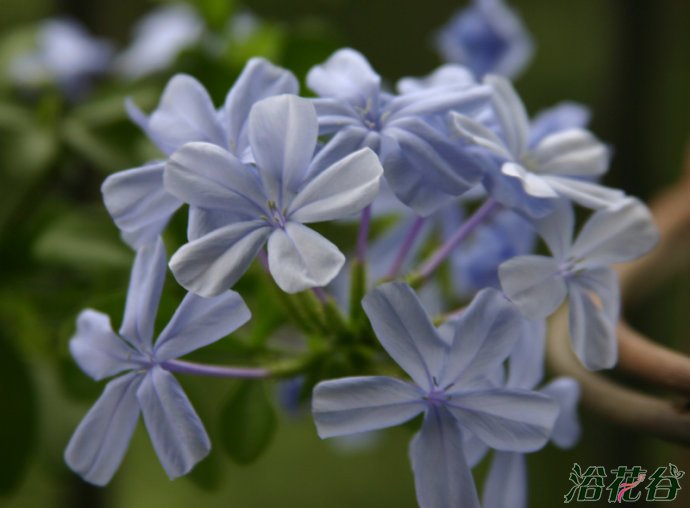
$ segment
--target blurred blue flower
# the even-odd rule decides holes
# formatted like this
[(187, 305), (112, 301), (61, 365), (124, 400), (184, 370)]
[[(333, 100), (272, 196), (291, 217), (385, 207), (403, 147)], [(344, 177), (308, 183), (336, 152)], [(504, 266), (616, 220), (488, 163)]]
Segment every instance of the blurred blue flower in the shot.
[(573, 350), (588, 369), (610, 368), (616, 364), (617, 354), (615, 330), (618, 319), (620, 303), (619, 287), (616, 275), (609, 265), (635, 259), (650, 250), (658, 240), (658, 233), (648, 209), (637, 200), (629, 198), (609, 208), (593, 213), (573, 243), (574, 215), (570, 204), (562, 201), (553, 213), (537, 222), (537, 231), (548, 245), (553, 257), (532, 255), (516, 257), (505, 262), (499, 268), (499, 277), (504, 292), (529, 319), (543, 319), (555, 311), (567, 297), (569, 302), (569, 324)]
[(375, 154), (366, 148), (354, 152), (340, 144), (329, 144), (314, 157), (318, 134), (318, 124), (315, 109), (309, 100), (290, 95), (266, 98), (254, 106), (249, 115), (248, 136), (254, 163), (244, 164), (230, 152), (210, 143), (189, 143), (172, 155), (165, 168), (165, 186), (168, 192), (199, 210), (190, 220), (189, 233), (190, 242), (180, 248), (171, 259), (170, 266), (178, 282), (187, 289), (204, 296), (216, 295), (230, 287), (239, 279), (266, 242), (268, 246), (268, 267), (278, 286), (289, 293), (326, 285), (338, 274), (346, 259), (335, 245), (303, 224), (337, 219), (360, 211), (372, 202), (378, 192), (382, 168)]
[(501, 0), (474, 0), (471, 5), (457, 12), (450, 21), (439, 33), (436, 38), (437, 48), (446, 61), (463, 65), (469, 68), (478, 79), (491, 73), (513, 78), (523, 71), (534, 53), (532, 40), (516, 13)]
[[(165, 88), (158, 107), (151, 115), (147, 116), (130, 101), (127, 106), (131, 117), (167, 157), (186, 143), (196, 141), (213, 143), (224, 148), (243, 160), (252, 160), (248, 138), (247, 121), (251, 107), (262, 98), (287, 93), (297, 93), (299, 84), (293, 74), (260, 58), (253, 58), (247, 64), (228, 94), (223, 107), (217, 111), (203, 86), (191, 76), (179, 74), (173, 77)], [(119, 172), (109, 176), (104, 182), (102, 188), (105, 205), (127, 242), (136, 247), (155, 240), (165, 227), (170, 217), (183, 203), (165, 191), (163, 183), (165, 160), (152, 162), (140, 167)]]
[(128, 48), (121, 52), (117, 57), (114, 63), (116, 71), (128, 78), (134, 79), (163, 70), (169, 67), (181, 51), (199, 41), (203, 34), (204, 26), (203, 22), (195, 10), (186, 4), (173, 4), (160, 7), (149, 13), (136, 24), (134, 31), (134, 39)]
[[(458, 248), (454, 250), (450, 257), (454, 288), (459, 294), (471, 294), (485, 287), (500, 287), (498, 276), (498, 265), (513, 257), (530, 253), (534, 247), (536, 235), (532, 224), (511, 210), (501, 210), (488, 222), (482, 225)], [(450, 237), (461, 226), (463, 219), (462, 210), (458, 207), (449, 206), (437, 213), (442, 216), (441, 226), (444, 240)]]
[(118, 334), (113, 333), (108, 315), (92, 310), (85, 310), (78, 316), (76, 333), (70, 342), (70, 351), (82, 370), (97, 381), (123, 372), (125, 373), (108, 382), (103, 393), (76, 429), (65, 451), (65, 459), (69, 467), (91, 484), (106, 485), (120, 466), (141, 411), (154, 448), (168, 476), (174, 478), (185, 474), (210, 451), (210, 441), (202, 423), (180, 385), (166, 367), (166, 363), (224, 337), (249, 320), (250, 312), (239, 295), (231, 290), (209, 300), (190, 294), (185, 297), (168, 324), (153, 343), (154, 322), (166, 273), (166, 253), (161, 239), (138, 250), (132, 271), (123, 321)]
[(20, 56), (11, 62), (9, 72), (18, 83), (27, 86), (36, 86), (51, 82), (55, 82), (66, 93), (71, 96), (79, 95), (88, 87), (89, 78), (107, 71), (113, 55), (113, 47), (109, 41), (92, 37), (81, 24), (69, 19), (49, 19), (41, 23), (38, 30), (38, 48), (35, 52)]
[(383, 347), (412, 379), (413, 383), (382, 376), (346, 378), (321, 382), (314, 389), (312, 408), (318, 433), (323, 438), (338, 436), (384, 428), (403, 423), (421, 413), (425, 414), (423, 426), (411, 443), (410, 450), (418, 501), (421, 507), (479, 507), (478, 496), (465, 455), (463, 434), (469, 433), (491, 448), (507, 451), (527, 452), (540, 448), (547, 440), (557, 416), (557, 406), (549, 397), (530, 391), (505, 388), (495, 384), (495, 373), (510, 353), (520, 332), (521, 317), (513, 305), (494, 289), (482, 290), (457, 321), (448, 324), (449, 340), (434, 327), (411, 288), (403, 283), (391, 283), (376, 288), (365, 297), (362, 304)]

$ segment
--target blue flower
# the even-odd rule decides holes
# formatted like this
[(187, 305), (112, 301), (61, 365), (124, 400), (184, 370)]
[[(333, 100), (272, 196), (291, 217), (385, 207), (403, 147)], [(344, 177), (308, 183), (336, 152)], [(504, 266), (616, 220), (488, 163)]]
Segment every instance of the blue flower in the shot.
[(210, 442), (202, 423), (180, 385), (166, 367), (167, 363), (192, 351), (214, 342), (230, 333), (250, 319), (250, 312), (239, 295), (230, 291), (211, 299), (204, 299), (190, 293), (186, 296), (169, 322), (154, 343), (152, 339), (155, 317), (166, 273), (166, 258), (163, 243), (159, 240), (138, 250), (133, 268), (122, 325), (118, 334), (113, 333), (108, 315), (92, 310), (84, 310), (78, 318), (76, 335), (70, 340), (70, 351), (82, 370), (97, 381), (121, 373), (106, 385), (104, 392), (78, 426), (65, 451), (67, 465), (89, 482), (98, 485), (106, 485), (120, 465), (141, 411), (155, 450), (168, 476), (174, 478), (186, 473), (210, 451)]
[(324, 438), (384, 428), (400, 424), (424, 412), (424, 424), (411, 443), (410, 452), (418, 500), (421, 507), (479, 507), (476, 490), (465, 456), (463, 435), (471, 434), (490, 447), (501, 450), (525, 452), (541, 448), (548, 438), (557, 415), (557, 406), (550, 398), (530, 391), (508, 389), (495, 385), (495, 373), (510, 353), (519, 334), (521, 317), (513, 305), (493, 289), (482, 290), (459, 319), (446, 328), (452, 335), (447, 338), (434, 328), (413, 291), (403, 283), (391, 283), (379, 287), (364, 297), (363, 306), (383, 347), (411, 378), (413, 383), (383, 376), (346, 378), (319, 383), (314, 389), (312, 411), (319, 435)]
[[(251, 160), (252, 156), (249, 147), (247, 121), (251, 107), (262, 98), (287, 93), (297, 93), (298, 85), (296, 78), (288, 71), (275, 66), (263, 59), (255, 58), (250, 60), (227, 96), (224, 105), (220, 110), (216, 110), (207, 92), (199, 82), (187, 75), (175, 75), (166, 86), (157, 109), (148, 117), (131, 102), (127, 104), (130, 116), (167, 157), (187, 142), (202, 141), (221, 146), (243, 160)], [(170, 217), (181, 205), (181, 201), (166, 192), (163, 183), (165, 160), (152, 162), (140, 167), (112, 174), (104, 182), (102, 188), (105, 205), (127, 242), (136, 247), (154, 240), (164, 229)]]
[(561, 202), (552, 214), (537, 222), (537, 230), (549, 247), (553, 257), (531, 255), (518, 257), (508, 260), (499, 267), (499, 276), (504, 292), (529, 319), (542, 319), (554, 312), (567, 297), (569, 302), (569, 324), (573, 350), (588, 369), (609, 368), (616, 364), (617, 354), (615, 330), (618, 319), (620, 303), (619, 289), (616, 275), (609, 265), (635, 259), (650, 250), (658, 240), (658, 233), (648, 209), (637, 200), (629, 198), (611, 207), (594, 213), (573, 242), (574, 218), (570, 204)]
[(88, 83), (88, 78), (106, 71), (112, 58), (113, 48), (110, 42), (92, 37), (82, 25), (73, 20), (61, 19), (52, 19), (41, 22), (38, 32), (38, 49), (33, 53), (20, 56), (11, 62), (10, 73), (18, 83), (34, 86), (54, 81), (69, 95), (79, 95)]
[(479, 181), (483, 175), (477, 165), (465, 161), (443, 132), (439, 132), (426, 121), (452, 110), (472, 115), (486, 107), (488, 89), (469, 80), (460, 80), (454, 85), (440, 86), (425, 90), (412, 90), (414, 85), (401, 84), (409, 92), (396, 95), (383, 91), (380, 77), (361, 54), (351, 49), (341, 49), (332, 55), (326, 62), (311, 69), (307, 77), (307, 85), (321, 97), (314, 100), (319, 119), (320, 135), (335, 134), (331, 142), (340, 144), (352, 150), (367, 146), (378, 154), (383, 164), (388, 184), (401, 201), (425, 216), (437, 209), (439, 189), (445, 190), (441, 204), (465, 192)]
[[(535, 243), (535, 233), (532, 225), (521, 216), (509, 210), (501, 210), (487, 223), (481, 226), (457, 249), (450, 256), (454, 286), (460, 294), (471, 294), (484, 287), (500, 287), (498, 276), (498, 266), (508, 259), (531, 252)], [(454, 207), (448, 207), (437, 213), (443, 217), (443, 240), (449, 238), (462, 224), (462, 215), (459, 209)]]
[(201, 38), (204, 28), (203, 23), (198, 14), (190, 6), (183, 4), (174, 4), (158, 8), (149, 13), (136, 24), (134, 32), (134, 39), (130, 46), (119, 55), (115, 62), (115, 69), (120, 73), (128, 78), (135, 79), (165, 69), (170, 66), (181, 50), (194, 44)]
[(533, 55), (533, 42), (516, 13), (504, 4), (503, 0), (474, 0), (472, 5), (459, 11), (439, 33), (436, 39), (437, 47), (446, 61), (467, 66), (480, 79), (485, 75), (491, 73), (513, 78), (523, 70)]
[[(589, 181), (604, 174), (608, 170), (609, 154), (607, 148), (589, 132), (579, 127), (563, 129), (564, 125), (574, 125), (583, 119), (574, 111), (560, 113), (561, 123), (552, 116), (551, 123), (544, 121), (536, 126), (540, 127), (536, 137), (531, 136), (529, 120), (522, 102), (509, 81), (497, 76), (487, 76), (484, 81), (493, 88), (492, 101), (496, 124), (495, 129), (491, 129), (471, 118), (457, 113), (451, 113), (453, 129), (464, 141), (483, 148), (496, 160), (491, 166), (484, 183), (491, 194), (506, 206), (522, 211), (532, 216), (544, 216), (552, 210), (554, 198), (566, 198), (588, 208), (603, 208), (624, 197), (620, 191), (610, 189)], [(544, 125), (556, 129), (547, 135), (544, 131)]]
[(189, 143), (172, 155), (166, 167), (165, 187), (173, 195), (199, 210), (190, 220), (189, 235), (191, 241), (179, 249), (172, 258), (170, 266), (178, 282), (187, 289), (204, 296), (218, 295), (237, 281), (267, 241), (269, 269), (279, 287), (289, 293), (328, 284), (342, 268), (345, 258), (335, 245), (302, 224), (337, 219), (359, 212), (377, 196), (382, 168), (375, 154), (367, 148), (353, 152), (341, 145), (328, 145), (314, 157), (318, 134), (316, 113), (310, 101), (289, 94), (265, 99), (254, 106), (249, 116), (248, 135), (255, 164), (244, 164), (230, 152), (210, 143)]

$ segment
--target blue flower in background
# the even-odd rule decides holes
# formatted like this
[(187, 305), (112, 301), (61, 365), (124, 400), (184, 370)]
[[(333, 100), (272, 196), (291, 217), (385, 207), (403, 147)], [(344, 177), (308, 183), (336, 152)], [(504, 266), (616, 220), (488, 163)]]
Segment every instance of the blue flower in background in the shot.
[[(128, 109), (132, 118), (158, 147), (167, 157), (187, 142), (200, 141), (217, 144), (244, 160), (251, 160), (252, 156), (249, 149), (247, 121), (251, 107), (262, 98), (287, 93), (297, 93), (299, 84), (293, 74), (259, 57), (249, 61), (227, 96), (223, 107), (217, 111), (203, 86), (191, 76), (177, 75), (172, 78), (164, 90), (158, 108), (148, 117), (132, 103), (128, 102)], [(136, 247), (155, 240), (165, 227), (170, 217), (181, 205), (181, 201), (165, 191), (163, 183), (165, 160), (152, 162), (140, 167), (112, 174), (104, 182), (102, 188), (105, 205), (127, 242)]]
[(531, 58), (534, 50), (531, 38), (516, 13), (501, 0), (474, 0), (470, 6), (460, 10), (438, 34), (436, 40), (437, 48), (446, 61), (466, 66), (480, 79), (487, 74), (493, 73), (512, 78), (521, 73)]
[(569, 304), (569, 325), (573, 349), (584, 365), (593, 370), (613, 367), (617, 359), (617, 347), (615, 329), (618, 319), (620, 304), (618, 280), (610, 265), (635, 259), (650, 250), (658, 240), (658, 233), (648, 209), (636, 199), (628, 198), (609, 209), (601, 210), (592, 215), (573, 243), (574, 217), (570, 204), (562, 202), (552, 214), (537, 222), (537, 231), (548, 245), (553, 257), (532, 255), (516, 257), (505, 262), (499, 268), (499, 276), (504, 292), (529, 319), (543, 319), (555, 311), (567, 297)]
[[(563, 129), (563, 124), (556, 122), (550, 125), (558, 130), (547, 135), (543, 129), (547, 122), (538, 125), (538, 144), (530, 134), (530, 124), (524, 105), (509, 81), (497, 76), (487, 76), (484, 81), (493, 88), (492, 105), (497, 125), (496, 129), (491, 129), (471, 118), (457, 113), (451, 113), (453, 131), (465, 141), (482, 148), (495, 159), (487, 174), (485, 185), (493, 197), (507, 206), (524, 212), (532, 216), (542, 216), (552, 211), (554, 198), (567, 198), (583, 206), (597, 209), (606, 207), (622, 198), (623, 194), (619, 190), (610, 189), (589, 181), (602, 175), (608, 170), (609, 156), (608, 148), (587, 131), (578, 127)], [(582, 117), (568, 118), (571, 114), (561, 112), (560, 116), (564, 123), (582, 121)]]
[[(482, 288), (487, 287), (499, 288), (498, 267), (501, 263), (513, 257), (530, 253), (534, 247), (536, 235), (532, 224), (511, 210), (501, 210), (486, 224), (481, 227), (450, 255), (450, 259), (455, 290), (461, 294), (472, 294)], [(458, 207), (447, 207), (438, 213), (443, 216), (442, 227), (443, 239), (449, 238), (462, 225), (463, 215)]]
[(112, 44), (105, 40), (92, 37), (82, 25), (73, 20), (63, 19), (50, 19), (42, 22), (38, 30), (38, 49), (33, 53), (19, 56), (11, 62), (9, 72), (18, 83), (31, 86), (41, 85), (47, 82), (56, 82), (69, 96), (74, 96), (84, 91), (88, 84), (89, 78), (105, 72), (108, 68), (114, 52)]
[[(447, 113), (452, 110), (471, 115), (487, 107), (488, 90), (468, 80), (460, 80), (457, 84), (396, 95), (383, 91), (380, 78), (363, 55), (351, 49), (341, 49), (333, 54), (326, 62), (311, 69), (307, 77), (307, 85), (321, 97), (314, 100), (319, 119), (320, 135), (336, 134), (332, 141), (352, 150), (367, 146), (378, 154), (384, 166), (387, 182), (400, 200), (423, 215), (429, 214), (440, 206), (437, 200), (440, 188), (445, 188), (444, 203), (468, 190), (481, 179), (482, 173), (475, 163), (464, 160), (447, 138), (426, 122), (429, 118)], [(398, 162), (402, 149), (406, 153), (404, 162)]]
[(548, 439), (557, 416), (557, 406), (550, 398), (532, 391), (508, 389), (494, 384), (495, 372), (511, 352), (519, 335), (522, 318), (512, 304), (497, 291), (490, 289), (480, 292), (470, 306), (452, 326), (452, 341), (447, 341), (432, 324), (413, 291), (404, 283), (391, 283), (376, 288), (365, 297), (362, 303), (381, 345), (412, 379), (413, 383), (382, 376), (346, 378), (321, 382), (314, 389), (312, 411), (319, 435), (325, 438), (384, 428), (403, 423), (424, 412), (424, 424), (411, 443), (410, 450), (418, 501), (421, 507), (479, 507), (479, 501), (464, 451), (463, 434), (469, 432), (491, 448), (507, 451), (527, 452), (540, 448)]
[(166, 363), (228, 335), (249, 320), (250, 312), (239, 295), (230, 291), (211, 299), (205, 299), (190, 293), (185, 297), (168, 324), (153, 343), (154, 322), (166, 273), (166, 257), (163, 243), (159, 240), (138, 250), (132, 272), (123, 321), (118, 334), (113, 333), (108, 315), (92, 310), (83, 310), (77, 321), (77, 330), (70, 342), (70, 350), (78, 365), (92, 378), (99, 380), (118, 374), (123, 374), (108, 382), (103, 393), (78, 426), (65, 451), (67, 465), (89, 482), (98, 485), (106, 485), (120, 465), (141, 411), (154, 448), (168, 476), (174, 478), (185, 474), (210, 451), (210, 442), (202, 423), (178, 382), (166, 368)]
[(289, 293), (326, 285), (338, 274), (345, 261), (344, 255), (328, 240), (303, 224), (338, 219), (358, 212), (371, 203), (378, 193), (379, 181), (383, 171), (376, 155), (366, 148), (353, 152), (340, 144), (330, 144), (315, 154), (319, 124), (311, 101), (290, 95), (266, 98), (254, 106), (249, 116), (248, 135), (255, 164), (244, 164), (230, 152), (210, 143), (189, 143), (172, 155), (165, 169), (165, 186), (169, 193), (201, 210), (190, 222), (190, 242), (179, 249), (171, 259), (170, 266), (178, 282), (189, 290), (205, 296), (216, 295), (232, 286), (244, 273), (267, 241), (269, 270), (279, 287)]
[(204, 28), (203, 22), (194, 9), (184, 3), (163, 6), (154, 10), (141, 19), (134, 28), (134, 39), (129, 47), (119, 54), (114, 63), (115, 70), (128, 78), (135, 79), (168, 68), (181, 51), (199, 41), (202, 36)]

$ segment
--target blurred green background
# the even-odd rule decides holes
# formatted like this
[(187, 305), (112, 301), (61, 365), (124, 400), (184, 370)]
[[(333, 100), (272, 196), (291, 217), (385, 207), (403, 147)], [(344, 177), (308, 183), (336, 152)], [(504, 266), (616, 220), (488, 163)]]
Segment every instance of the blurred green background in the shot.
[[(220, 29), (231, 12), (250, 11), (264, 20), (251, 39), (227, 44), (212, 58), (196, 47), (181, 54), (172, 70), (135, 82), (113, 80), (95, 85), (92, 96), (82, 104), (66, 104), (54, 90), (36, 96), (19, 91), (0, 73), (0, 506), (7, 507), (283, 507), (399, 507), (416, 506), (406, 446), (413, 431), (404, 427), (382, 432), (369, 443), (320, 442), (305, 408), (288, 417), (281, 411), (276, 434), (257, 461), (246, 467), (230, 460), (218, 444), (229, 419), (220, 416), (239, 387), (225, 380), (181, 379), (217, 446), (191, 477), (168, 482), (140, 424), (121, 469), (107, 489), (87, 486), (65, 468), (61, 456), (70, 434), (102, 388), (82, 375), (68, 358), (67, 345), (78, 311), (87, 306), (107, 312), (119, 323), (132, 255), (120, 240), (101, 203), (99, 185), (108, 173), (142, 164), (156, 153), (123, 112), (122, 98), (132, 95), (145, 109), (153, 106), (172, 71), (186, 71), (198, 76), (219, 103), (249, 56), (262, 55), (293, 70), (300, 77), (340, 46), (351, 46), (363, 52), (390, 83), (403, 76), (427, 74), (439, 64), (430, 36), (464, 3), (447, 0), (198, 0), (194, 2), (214, 29)], [(531, 113), (566, 99), (583, 102), (593, 108), (592, 130), (616, 149), (608, 183), (647, 200), (677, 177), (690, 128), (690, 2), (679, 0), (579, 0), (575, 2), (516, 0), (509, 3), (519, 11), (537, 44), (535, 59), (516, 83)], [(612, 426), (599, 419), (583, 413), (584, 437), (575, 449), (563, 452), (552, 447), (530, 457), (530, 506), (558, 506), (569, 487), (570, 465), (639, 465), (652, 469), (669, 461), (690, 472), (688, 450)], [(93, 34), (110, 38), (123, 48), (137, 19), (161, 2), (134, 0), (2, 0), (0, 23), (0, 70), (31, 39), (36, 22), (50, 16), (69, 16), (84, 22)], [(690, 351), (690, 278), (685, 273), (627, 314), (634, 325), (676, 349)], [(262, 339), (244, 335), (235, 350), (220, 350), (229, 358), (242, 358)], [(162, 314), (171, 312), (180, 293), (170, 280)], [(675, 506), (690, 506), (690, 487), (685, 487)], [(184, 235), (183, 218), (176, 218), (171, 235)], [(258, 307), (265, 295), (255, 294), (252, 303)], [(267, 323), (278, 323), (281, 316), (270, 316)], [(267, 384), (271, 400), (277, 387)], [(275, 325), (266, 324), (265, 336)]]

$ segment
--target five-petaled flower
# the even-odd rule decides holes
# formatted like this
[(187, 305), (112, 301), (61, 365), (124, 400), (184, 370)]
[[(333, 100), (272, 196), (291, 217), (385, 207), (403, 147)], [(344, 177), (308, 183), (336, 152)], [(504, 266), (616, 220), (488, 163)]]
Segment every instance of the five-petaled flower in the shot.
[(77, 363), (88, 375), (97, 380), (124, 373), (108, 382), (102, 395), (83, 419), (73, 435), (65, 452), (66, 463), (87, 481), (97, 485), (107, 484), (121, 463), (141, 411), (154, 448), (168, 476), (174, 478), (185, 474), (210, 451), (210, 441), (202, 423), (183, 390), (168, 369), (170, 361), (214, 342), (232, 332), (249, 320), (250, 312), (239, 295), (231, 290), (211, 299), (205, 299), (190, 293), (185, 298), (154, 344), (152, 340), (155, 317), (166, 273), (166, 258), (163, 243), (159, 240), (140, 249), (137, 254), (132, 272), (122, 325), (118, 334), (113, 333), (108, 315), (92, 310), (84, 310), (78, 318), (76, 335), (70, 340), (70, 350)]
[(424, 508), (458, 506), (468, 508), (480, 506), (464, 450), (463, 435), (471, 435), (496, 450), (525, 452), (539, 449), (548, 440), (558, 413), (557, 404), (547, 396), (527, 390), (505, 388), (496, 383), (496, 371), (511, 352), (521, 330), (522, 319), (516, 308), (495, 289), (482, 290), (458, 319), (442, 334), (434, 327), (411, 288), (403, 283), (390, 283), (374, 289), (363, 299), (363, 305), (381, 345), (413, 380), (408, 382), (384, 376), (356, 377), (325, 381), (314, 387), (312, 410), (319, 435), (324, 438), (384, 428), (403, 423), (421, 413), (425, 414), (423, 426), (411, 443), (410, 453), (419, 505)]
[(271, 274), (280, 288), (291, 293), (328, 284), (339, 272), (346, 259), (335, 245), (303, 224), (338, 219), (357, 213), (372, 202), (378, 192), (382, 168), (376, 156), (368, 147), (354, 152), (340, 145), (329, 144), (314, 156), (317, 145), (318, 125), (314, 107), (308, 100), (289, 95), (267, 98), (253, 106), (249, 116), (248, 135), (254, 163), (245, 165), (231, 153), (210, 143), (189, 143), (172, 155), (166, 168), (165, 185), (169, 193), (200, 210), (189, 226), (189, 242), (173, 255), (170, 266), (178, 282), (187, 289), (204, 296), (217, 295), (233, 285), (247, 269), (264, 244), (268, 242), (268, 263)]
[(568, 296), (569, 306), (569, 325), (573, 350), (588, 369), (601, 369), (614, 367), (617, 359), (617, 345), (615, 333), (620, 307), (620, 297), (617, 277), (610, 265), (635, 259), (650, 250), (658, 240), (658, 232), (647, 208), (636, 199), (628, 198), (614, 206), (594, 213), (573, 242), (574, 218), (572, 207), (566, 202), (560, 202), (553, 213), (537, 222), (537, 230), (549, 247), (553, 257), (533, 255), (512, 258), (499, 266), (499, 276), (503, 290), (528, 318), (542, 319), (554, 312)]

